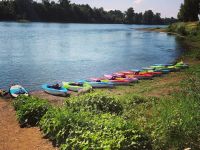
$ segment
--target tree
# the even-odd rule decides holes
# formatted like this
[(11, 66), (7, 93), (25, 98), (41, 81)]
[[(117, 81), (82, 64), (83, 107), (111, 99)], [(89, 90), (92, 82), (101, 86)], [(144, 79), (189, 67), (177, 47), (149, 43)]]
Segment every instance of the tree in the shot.
[(132, 7), (128, 9), (125, 13), (126, 18), (125, 19), (126, 23), (131, 24), (133, 24), (134, 16), (135, 12), (134, 14), (134, 9)]
[(149, 11), (145, 11), (145, 13), (143, 15), (143, 23), (146, 24), (153, 24), (153, 22), (154, 14), (152, 10), (147, 10)]
[(161, 14), (160, 13), (156, 13), (153, 17), (153, 21), (152, 19), (153, 24), (162, 24)]
[(59, 0), (60, 5), (66, 8), (69, 8), (70, 4), (70, 1), (68, 0)]
[(73, 22), (73, 23), (77, 22), (82, 23), (116, 23), (139, 24), (159, 24), (173, 22), (177, 20), (173, 19), (167, 18), (163, 19), (162, 20), (159, 13), (154, 14), (151, 10), (145, 12), (144, 14), (140, 13), (135, 13), (132, 7), (128, 9), (124, 13), (119, 10), (113, 10), (107, 11), (102, 8), (92, 8), (86, 4), (82, 5), (73, 3), (71, 4), (69, 0), (39, 0), (0, 0), (0, 20), (3, 21), (9, 20), (12, 21), (24, 19), (31, 21), (52, 22)]
[(178, 19), (182, 21), (196, 21), (200, 20), (198, 18), (198, 15), (200, 10), (199, 6), (200, 8), (200, 0), (184, 0), (184, 4), (181, 4), (180, 9), (178, 15)]

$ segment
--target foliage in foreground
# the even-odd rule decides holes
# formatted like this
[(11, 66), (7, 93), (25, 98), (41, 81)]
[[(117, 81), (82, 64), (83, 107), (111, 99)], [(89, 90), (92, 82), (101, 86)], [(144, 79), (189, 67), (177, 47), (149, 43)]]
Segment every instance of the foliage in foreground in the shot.
[(123, 108), (123, 107), (119, 100), (115, 97), (109, 96), (104, 93), (90, 93), (77, 97), (73, 97), (69, 99), (66, 100), (66, 107), (73, 109), (74, 109), (77, 111), (81, 109), (82, 109), (95, 112), (97, 113), (101, 112), (105, 113), (109, 113), (114, 114), (112, 113), (118, 114), (122, 114)]
[(108, 113), (100, 114), (95, 114), (91, 112), (85, 111), (74, 112), (74, 110), (63, 108), (55, 108), (48, 111), (43, 117), (40, 123), (40, 126), (43, 131), (51, 140), (55, 141), (57, 145), (60, 145), (61, 149), (65, 150), (76, 149), (114, 149), (112, 150), (122, 149), (126, 150), (131, 149), (131, 150), (138, 149), (136, 150), (143, 149), (151, 149), (150, 143), (147, 137), (142, 133), (134, 126), (120, 117), (115, 115), (112, 115)]
[(47, 111), (50, 107), (50, 106), (46, 100), (42, 100), (34, 97), (29, 97), (21, 96), (14, 100), (13, 104), (16, 111), (17, 117), (21, 126), (34, 126), (38, 124), (41, 118)]

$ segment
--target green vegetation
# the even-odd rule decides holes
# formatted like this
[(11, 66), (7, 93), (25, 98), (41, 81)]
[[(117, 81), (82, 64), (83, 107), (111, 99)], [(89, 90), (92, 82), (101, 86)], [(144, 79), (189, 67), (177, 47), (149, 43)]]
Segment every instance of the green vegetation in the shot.
[(200, 1), (198, 0), (184, 0), (184, 2), (185, 3), (181, 4), (180, 10), (178, 14), (178, 19), (181, 21), (187, 22), (190, 21), (197, 21), (199, 20), (198, 15), (199, 13), (200, 15)]
[(185, 36), (190, 36), (187, 38), (192, 40), (192, 38), (198, 40), (200, 39), (197, 39), (199, 35), (200, 31), (200, 23), (198, 22), (186, 22), (188, 23), (182, 22), (178, 22), (180, 23), (176, 23), (169, 25), (169, 26), (167, 30), (170, 32), (178, 33), (179, 34)]
[(34, 21), (39, 22), (37, 21), (48, 22), (63, 22), (86, 23), (117, 23), (140, 24), (167, 24), (177, 21), (173, 18), (162, 18), (160, 13), (153, 14), (152, 10), (145, 11), (145, 13), (135, 13), (133, 8), (129, 8), (126, 12), (121, 12), (120, 10), (116, 10), (106, 11), (102, 8), (92, 8), (88, 5), (80, 5), (72, 3), (68, 0), (60, 0), (56, 2), (48, 0), (42, 0), (41, 4), (39, 1), (27, 0), (6, 0), (0, 2), (0, 21), (16, 21), (16, 20), (21, 22)]
[(28, 126), (34, 126), (38, 124), (41, 118), (47, 111), (50, 107), (50, 106), (46, 100), (42, 100), (34, 97), (28, 97), (20, 96), (22, 97), (18, 97), (13, 103), (14, 107), (16, 111), (17, 117), (21, 126), (23, 127)]
[(77, 111), (81, 109), (82, 109), (95, 112), (96, 113), (102, 113), (100, 112), (106, 113), (117, 114), (121, 114), (123, 110), (122, 104), (120, 102), (117, 98), (109, 96), (104, 93), (91, 93), (93, 94), (88, 94), (78, 97), (73, 97), (69, 99), (66, 100), (66, 106), (69, 108), (74, 109)]
[(118, 116), (112, 115), (108, 113), (99, 114), (95, 114), (91, 112), (85, 111), (80, 111), (76, 112), (76, 111), (64, 108), (58, 109), (60, 108), (55, 108), (55, 109), (48, 111), (42, 119), (40, 123), (41, 128), (44, 132), (50, 139), (55, 141), (57, 145), (60, 145), (61, 149), (65, 150), (68, 149), (128, 149), (149, 149), (151, 148), (149, 144), (148, 138), (133, 125), (128, 122), (122, 118)]
[(184, 36), (184, 41), (186, 45), (188, 48), (188, 50), (184, 53), (184, 57), (186, 57), (191, 58), (196, 60), (200, 60), (200, 23), (198, 22), (178, 22), (180, 23), (175, 23), (169, 26), (167, 29), (168, 32), (178, 33), (180, 35)]

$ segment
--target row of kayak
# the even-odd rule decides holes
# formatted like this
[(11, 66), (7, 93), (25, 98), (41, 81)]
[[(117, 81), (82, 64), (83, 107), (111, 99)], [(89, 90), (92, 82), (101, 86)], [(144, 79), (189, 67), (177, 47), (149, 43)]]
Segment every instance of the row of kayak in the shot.
[(65, 96), (69, 94), (69, 91), (80, 92), (87, 92), (91, 90), (93, 88), (113, 88), (114, 86), (121, 85), (128, 85), (132, 83), (136, 83), (140, 80), (147, 79), (153, 79), (153, 77), (163, 76), (161, 75), (166, 74), (167, 74), (171, 72), (178, 71), (182, 69), (188, 68), (189, 66), (181, 61), (181, 62), (174, 64), (156, 64), (147, 68), (143, 68), (139, 70), (138, 69), (134, 69), (127, 71), (122, 71), (110, 74), (106, 74), (102, 77), (98, 78), (92, 78), (85, 80), (79, 80), (75, 82), (62, 82), (62, 83), (61, 87), (59, 84), (54, 85), (50, 85), (46, 84), (42, 86), (43, 90), (48, 93), (54, 95)]
[[(79, 80), (75, 82), (62, 82), (62, 85), (57, 84), (53, 85), (46, 84), (42, 85), (42, 89), (46, 92), (53, 95), (61, 96), (65, 96), (69, 95), (70, 91), (79, 92), (79, 93), (86, 92), (90, 91), (93, 88), (112, 88), (118, 85), (128, 85), (132, 83), (136, 83), (140, 80), (149, 79), (153, 79), (153, 77), (163, 76), (161, 75), (166, 74), (167, 74), (171, 72), (178, 71), (182, 69), (188, 68), (189, 66), (182, 61), (175, 64), (156, 64), (147, 68), (137, 69), (132, 69), (127, 71), (123, 71), (117, 72), (110, 74), (106, 74), (102, 77), (98, 78), (92, 78), (85, 80)], [(16, 98), (20, 95), (30, 96), (28, 92), (25, 88), (20, 85), (14, 85), (10, 87), (9, 92), (11, 96)], [(2, 91), (2, 94), (6, 94), (6, 92)]]

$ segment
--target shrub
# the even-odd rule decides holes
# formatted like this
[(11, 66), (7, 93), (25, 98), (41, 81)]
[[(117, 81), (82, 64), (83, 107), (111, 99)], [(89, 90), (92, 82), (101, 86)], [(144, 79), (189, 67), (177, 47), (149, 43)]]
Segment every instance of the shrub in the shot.
[(74, 97), (67, 100), (66, 101), (66, 105), (68, 108), (72, 108), (76, 110), (76, 111), (82, 109), (97, 112), (97, 113), (101, 112), (108, 113), (106, 112), (118, 114), (122, 113), (123, 109), (122, 105), (119, 101), (119, 100), (114, 97), (109, 96), (103, 93), (90, 93), (88, 94), (77, 97)]
[(91, 112), (81, 110), (75, 113), (74, 110), (63, 108), (59, 109), (59, 108), (55, 109), (55, 108), (48, 111), (43, 117), (40, 123), (40, 126), (43, 131), (50, 139), (55, 141), (55, 144), (59, 146), (62, 150), (79, 149), (115, 149), (113, 150), (122, 149), (126, 150), (131, 149), (131, 150), (138, 149), (152, 149), (148, 138), (134, 126), (118, 116), (109, 114), (108, 113), (102, 114), (95, 114)]
[(50, 107), (50, 106), (46, 100), (42, 100), (38, 98), (33, 97), (29, 97), (19, 96), (13, 103), (14, 107), (16, 110), (17, 117), (21, 126), (23, 127), (26, 126), (34, 126), (38, 124), (41, 118), (47, 111)]

